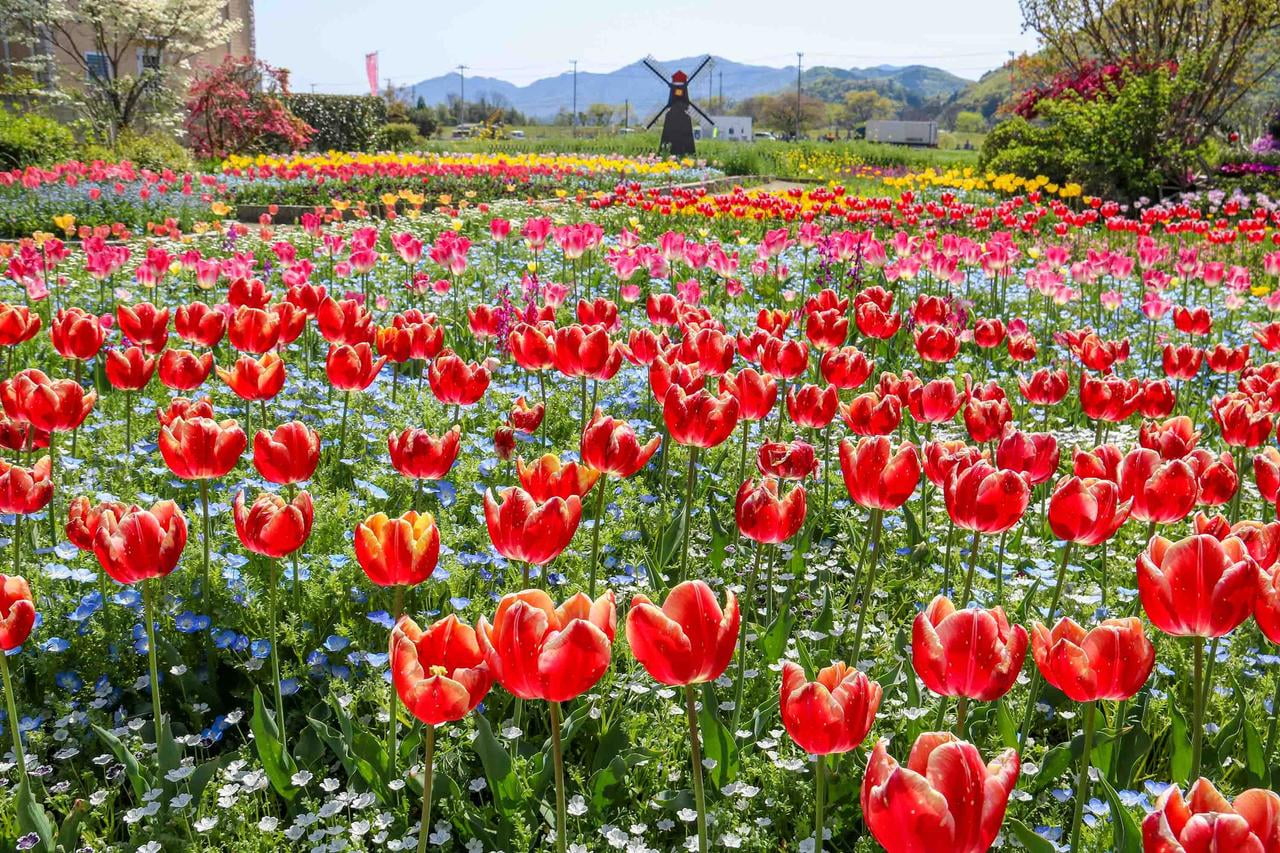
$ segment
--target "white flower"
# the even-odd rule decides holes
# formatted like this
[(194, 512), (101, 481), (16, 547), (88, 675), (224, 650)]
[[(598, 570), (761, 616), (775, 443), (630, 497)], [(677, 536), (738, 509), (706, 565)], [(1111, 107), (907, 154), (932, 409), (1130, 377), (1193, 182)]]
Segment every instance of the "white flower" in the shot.
[(169, 803), (170, 808), (177, 810), (181, 810), (187, 808), (192, 800), (192, 796), (188, 793), (183, 793), (172, 798)]
[(678, 810), (677, 815), (678, 818), (686, 823), (695, 821), (698, 816), (697, 812), (692, 809), (685, 808)]
[(587, 812), (587, 806), (583, 795), (574, 795), (570, 800), (567, 806), (567, 810), (568, 814), (577, 817), (581, 816)]
[(259, 821), (257, 825), (259, 831), (266, 833), (274, 832), (278, 828), (279, 820), (273, 816), (264, 816)]
[(216, 827), (218, 823), (218, 818), (214, 816), (210, 816), (197, 820), (193, 825), (195, 830), (200, 833), (205, 833)]
[(313, 775), (310, 771), (304, 770), (300, 770), (291, 776), (291, 783), (295, 786), (300, 787), (304, 787), (313, 779)]

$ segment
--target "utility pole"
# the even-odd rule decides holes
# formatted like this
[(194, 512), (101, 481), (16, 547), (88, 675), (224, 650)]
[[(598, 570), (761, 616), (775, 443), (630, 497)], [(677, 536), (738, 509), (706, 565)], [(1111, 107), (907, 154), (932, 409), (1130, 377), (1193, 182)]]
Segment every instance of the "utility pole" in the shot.
[(719, 90), (719, 103), (721, 110), (724, 110), (723, 80), (723, 70), (717, 72), (718, 76)]
[(576, 81), (578, 60), (572, 60), (573, 72), (573, 85), (572, 106), (571, 121), (572, 135), (576, 137), (577, 133), (576, 131), (578, 118), (577, 101), (577, 86)]
[(716, 63), (712, 58), (708, 64), (708, 101), (709, 103), (713, 101), (714, 71)]
[(623, 128), (625, 129), (629, 127), (629, 99), (624, 101), (624, 117)]
[(460, 90), (459, 113), (458, 124), (465, 124), (465, 71), (470, 68), (460, 63), (457, 67), (460, 78)]
[(799, 141), (801, 119), (802, 73), (802, 68), (803, 52), (797, 51), (797, 75), (796, 98), (796, 116), (794, 132), (794, 140)]

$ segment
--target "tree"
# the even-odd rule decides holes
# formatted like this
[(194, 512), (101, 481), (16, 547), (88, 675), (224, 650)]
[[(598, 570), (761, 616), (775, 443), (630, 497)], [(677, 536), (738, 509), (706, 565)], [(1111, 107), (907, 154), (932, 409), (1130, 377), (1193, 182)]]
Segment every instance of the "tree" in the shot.
[(249, 57), (228, 57), (220, 65), (203, 71), (193, 79), (188, 93), (186, 127), (191, 148), (202, 157), (221, 157), (235, 153), (264, 153), (295, 150), (304, 148), (316, 131), (289, 111), (284, 102), (289, 97), (288, 72)]
[(609, 125), (612, 121), (615, 109), (612, 105), (603, 103), (594, 103), (589, 105), (586, 111), (586, 124), (601, 127)]
[(1134, 69), (1139, 73), (1169, 64), (1196, 82), (1183, 102), (1173, 104), (1164, 133), (1179, 134), (1183, 146), (1197, 147), (1255, 85), (1280, 65), (1280, 0), (1019, 0), (1026, 27), (1036, 32), (1047, 49), (1049, 61), (1066, 76), (1086, 76), (1098, 68), (1118, 67)]
[(870, 120), (891, 118), (895, 113), (897, 105), (890, 99), (873, 90), (847, 91), (843, 99), (844, 126), (852, 127)]
[(766, 125), (778, 129), (791, 136), (799, 136), (805, 128), (820, 125), (823, 121), (826, 114), (826, 104), (819, 99), (805, 95), (797, 99), (794, 93), (772, 95), (763, 107), (762, 118)]
[(33, 49), (32, 67), (41, 74), (55, 72), (54, 52), (66, 58), (83, 84), (61, 87), (60, 94), (75, 106), (101, 139), (113, 144), (122, 132), (144, 130), (151, 126), (171, 128), (181, 121), (182, 95), (186, 87), (185, 72), (190, 60), (213, 46), (224, 43), (240, 28), (240, 21), (225, 15), (225, 0), (0, 0), (0, 13)]
[(961, 111), (956, 114), (954, 123), (954, 127), (957, 132), (968, 133), (980, 133), (986, 130), (987, 124), (985, 119), (980, 112), (972, 111)]

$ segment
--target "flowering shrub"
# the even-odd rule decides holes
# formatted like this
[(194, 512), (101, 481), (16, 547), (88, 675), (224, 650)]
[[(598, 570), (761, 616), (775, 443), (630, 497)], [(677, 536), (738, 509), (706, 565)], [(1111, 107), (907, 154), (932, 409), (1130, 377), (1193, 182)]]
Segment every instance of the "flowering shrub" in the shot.
[(1118, 91), (1135, 77), (1147, 74), (1161, 67), (1171, 75), (1176, 75), (1179, 66), (1174, 61), (1152, 64), (1129, 59), (1119, 63), (1087, 63), (1079, 70), (1060, 73), (1047, 84), (1032, 87), (1022, 93), (1013, 109), (1014, 113), (1028, 119), (1041, 115), (1040, 108), (1042, 100), (1059, 100), (1069, 93), (1073, 93), (1083, 100), (1113, 99)]
[(316, 130), (289, 111), (281, 98), (288, 98), (288, 72), (251, 57), (227, 56), (221, 64), (193, 81), (188, 92), (186, 127), (192, 147), (198, 155), (209, 157), (222, 157), (232, 153), (256, 153), (298, 149), (306, 146)]

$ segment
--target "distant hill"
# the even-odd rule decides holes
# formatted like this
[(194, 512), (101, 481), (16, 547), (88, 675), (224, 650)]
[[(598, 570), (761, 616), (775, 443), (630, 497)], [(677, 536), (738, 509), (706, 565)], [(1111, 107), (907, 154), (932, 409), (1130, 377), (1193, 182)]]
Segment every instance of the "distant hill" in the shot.
[[(919, 108), (952, 100), (976, 83), (937, 68), (919, 65), (903, 66), (882, 65), (877, 67), (845, 69), (821, 66), (803, 70), (803, 85), (806, 93), (833, 102), (841, 100), (846, 91), (871, 88), (907, 107)], [(580, 111), (593, 103), (623, 104), (630, 101), (633, 120), (647, 120), (666, 100), (666, 91), (660, 82), (639, 60), (609, 73), (580, 72), (577, 76), (577, 101)], [(796, 66), (781, 68), (740, 63), (718, 56), (693, 82), (691, 90), (695, 103), (704, 103), (713, 95), (732, 101), (795, 88)], [(548, 119), (569, 108), (573, 97), (573, 74), (568, 72), (520, 86), (496, 78), (468, 77), (465, 81), (467, 101), (486, 97), (538, 119)], [(423, 80), (402, 92), (413, 103), (420, 95), (427, 104), (447, 103), (459, 95), (459, 75), (454, 73)], [(679, 68), (690, 74), (702, 60), (702, 56), (654, 62), (669, 75)]]

